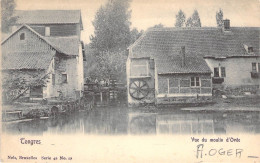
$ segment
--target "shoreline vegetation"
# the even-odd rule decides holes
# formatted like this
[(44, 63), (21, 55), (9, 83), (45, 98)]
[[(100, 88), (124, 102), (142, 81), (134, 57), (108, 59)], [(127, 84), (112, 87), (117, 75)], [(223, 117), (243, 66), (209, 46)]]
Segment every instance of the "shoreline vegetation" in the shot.
[[(178, 106), (174, 105), (166, 106), (162, 106), (158, 107), (154, 105), (149, 105), (141, 107), (137, 107), (127, 108), (129, 112), (135, 112), (154, 113), (158, 113), (166, 111), (173, 112), (183, 112), (187, 111), (194, 112), (227, 112), (232, 111), (255, 112), (259, 112), (260, 102), (260, 95), (251, 95), (249, 96), (227, 97), (228, 98), (218, 97), (213, 98), (213, 103), (209, 104), (199, 105), (180, 105)], [(3, 105), (2, 114), (4, 123), (16, 123), (26, 121), (30, 121), (36, 119), (46, 119), (46, 118), (58, 116), (62, 114), (69, 114), (78, 111), (90, 111), (85, 107), (81, 107), (71, 106), (71, 109), (67, 108), (68, 109), (59, 109), (53, 116), (53, 112), (50, 107), (53, 107), (50, 105), (35, 104), (31, 103), (31, 104), (16, 103), (12, 105)], [(108, 106), (111, 107), (126, 107), (126, 105), (121, 105), (119, 106)], [(91, 109), (99, 109), (99, 107), (95, 107)], [(14, 114), (7, 116), (8, 113)]]

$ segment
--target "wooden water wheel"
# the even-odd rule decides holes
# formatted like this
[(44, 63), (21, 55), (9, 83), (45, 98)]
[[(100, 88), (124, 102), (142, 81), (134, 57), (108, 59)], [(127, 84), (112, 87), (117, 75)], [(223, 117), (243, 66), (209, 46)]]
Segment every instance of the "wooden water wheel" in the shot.
[(131, 97), (135, 99), (140, 100), (146, 97), (149, 93), (149, 86), (146, 81), (140, 79), (138, 80), (131, 81), (130, 85), (129, 86), (129, 92)]

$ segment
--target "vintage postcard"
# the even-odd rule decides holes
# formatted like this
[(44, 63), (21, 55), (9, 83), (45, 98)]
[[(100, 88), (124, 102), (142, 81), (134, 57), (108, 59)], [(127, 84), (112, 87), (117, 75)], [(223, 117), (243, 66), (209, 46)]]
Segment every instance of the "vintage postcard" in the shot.
[(169, 162), (243, 162), (256, 163), (260, 161), (260, 0), (95, 0), (1, 0), (1, 116), (1, 135), (0, 162), (106, 162), (110, 163), (119, 162), (150, 162), (154, 163)]

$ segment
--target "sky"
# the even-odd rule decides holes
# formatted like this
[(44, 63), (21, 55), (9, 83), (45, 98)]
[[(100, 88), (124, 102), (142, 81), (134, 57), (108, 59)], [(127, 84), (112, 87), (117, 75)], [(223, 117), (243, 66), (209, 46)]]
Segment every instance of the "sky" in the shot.
[[(132, 0), (131, 3), (130, 9), (132, 12), (130, 21), (132, 22), (131, 28), (136, 28), (139, 30), (145, 30), (148, 28), (160, 23), (167, 27), (173, 27), (175, 23), (175, 17), (179, 10), (182, 9), (186, 15), (186, 19), (192, 15), (194, 9), (197, 9), (199, 13), (202, 25), (206, 27), (216, 27), (216, 11), (222, 8), (224, 15), (224, 19), (230, 19), (230, 26), (237, 26), (260, 27), (260, 0)], [(82, 32), (82, 40), (86, 43), (90, 42), (89, 38), (94, 32), (94, 28), (91, 22), (94, 20), (96, 12), (100, 6), (105, 4), (108, 0), (16, 0), (16, 9), (23, 10), (51, 9), (55, 10), (62, 9), (81, 9), (82, 18), (84, 29)]]

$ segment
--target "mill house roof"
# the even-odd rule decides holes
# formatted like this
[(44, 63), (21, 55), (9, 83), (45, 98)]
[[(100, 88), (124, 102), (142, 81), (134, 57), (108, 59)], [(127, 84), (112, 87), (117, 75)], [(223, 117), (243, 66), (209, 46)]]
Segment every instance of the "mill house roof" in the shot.
[(81, 16), (81, 11), (79, 10), (16, 10), (14, 15), (17, 16), (17, 24), (77, 24), (79, 23), (81, 27), (82, 30), (83, 28)]
[[(135, 58), (150, 57), (155, 59), (157, 70), (158, 68), (158, 73), (189, 73), (208, 72), (210, 70), (203, 58), (207, 57), (212, 58), (244, 57), (259, 57), (259, 48), (260, 28), (256, 27), (232, 27), (227, 31), (225, 31), (221, 28), (214, 28), (202, 27), (200, 28), (153, 28), (149, 29), (133, 44), (129, 48), (130, 53), (129, 58)], [(185, 66), (181, 65), (183, 57), (180, 51), (182, 46), (185, 46)], [(249, 47), (253, 49), (249, 52)]]

